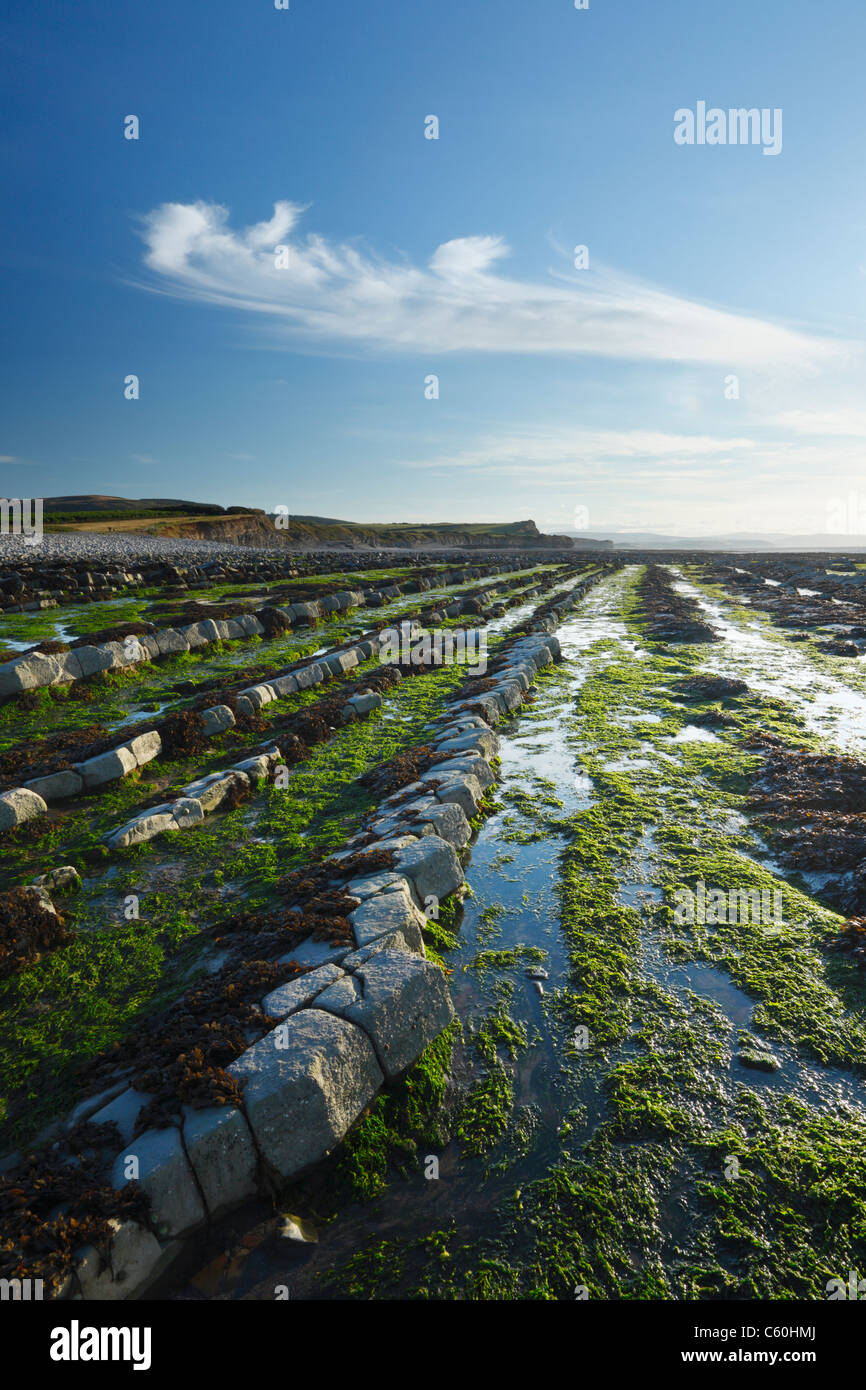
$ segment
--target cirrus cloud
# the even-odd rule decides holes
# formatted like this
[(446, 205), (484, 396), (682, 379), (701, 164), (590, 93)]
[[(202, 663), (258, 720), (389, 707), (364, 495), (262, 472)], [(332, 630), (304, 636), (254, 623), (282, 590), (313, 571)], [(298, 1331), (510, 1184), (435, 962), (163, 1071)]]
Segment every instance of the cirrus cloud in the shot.
[[(147, 287), (190, 301), (225, 306), (264, 316), (291, 341), (427, 353), (585, 354), (636, 361), (713, 362), (735, 369), (745, 366), (826, 366), (848, 355), (840, 343), (761, 319), (719, 309), (648, 286), (607, 269), (552, 275), (544, 281), (508, 277), (499, 267), (510, 251), (501, 236), (485, 235), (456, 238), (437, 247), (424, 267), (365, 253), (350, 243), (333, 244), (315, 233), (299, 234), (304, 207), (288, 201), (276, 202), (271, 218), (237, 231), (230, 226), (228, 209), (216, 203), (163, 203), (142, 219), (146, 268), (158, 278)], [(286, 247), (285, 265), (277, 266), (276, 247)]]

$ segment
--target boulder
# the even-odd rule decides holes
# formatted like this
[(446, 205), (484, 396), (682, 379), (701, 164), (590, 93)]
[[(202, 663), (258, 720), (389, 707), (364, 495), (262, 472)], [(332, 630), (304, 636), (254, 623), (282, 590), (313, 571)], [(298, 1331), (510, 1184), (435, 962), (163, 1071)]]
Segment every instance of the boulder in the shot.
[(452, 803), (459, 805), (468, 821), (478, 811), (483, 795), (483, 790), (477, 778), (471, 774), (465, 774), (454, 777), (450, 777), (438, 787), (435, 794), (438, 802), (444, 805)]
[(203, 631), (204, 623), (194, 623), (181, 629), (180, 630), (182, 637), (186, 640), (189, 650), (195, 650), (203, 647), (209, 644), (210, 640), (209, 636)]
[(101, 1255), (91, 1244), (81, 1248), (76, 1257), (75, 1268), (82, 1299), (86, 1301), (122, 1301), (132, 1298), (156, 1277), (165, 1259), (165, 1251), (153, 1232), (135, 1222), (108, 1218), (107, 1262), (103, 1262)]
[(437, 805), (424, 812), (424, 820), (432, 826), (434, 834), (446, 841), (457, 849), (462, 848), (471, 838), (471, 828), (463, 810), (459, 804), (453, 802)]
[(523, 699), (523, 688), (518, 681), (509, 679), (501, 682), (491, 693), (497, 695), (505, 708), (506, 712), (511, 712), (520, 707)]
[(242, 1054), (227, 1070), (243, 1085), (243, 1107), (263, 1158), (282, 1180), (290, 1179), (326, 1156), (343, 1137), (380, 1088), (384, 1079), (368, 1036), (355, 1025), (314, 1007), (295, 1013)]
[(195, 1175), (209, 1216), (213, 1218), (255, 1195), (257, 1190), (257, 1157), (251, 1133), (243, 1114), (236, 1107), (222, 1106), (194, 1109), (187, 1105), (184, 1109), (183, 1140), (186, 1153)]
[(254, 785), (261, 778), (267, 776), (270, 770), (271, 760), (265, 755), (259, 755), (247, 759), (240, 763), (235, 765), (235, 770), (243, 772)]
[(322, 683), (324, 676), (322, 668), (317, 662), (297, 670), (293, 674), (299, 690), (307, 689)]
[(71, 890), (80, 886), (81, 880), (77, 869), (71, 865), (65, 865), (56, 868), (34, 879), (31, 886), (43, 889), (48, 892), (62, 892)]
[(200, 716), (204, 733), (207, 737), (212, 737), (222, 733), (235, 725), (235, 717), (231, 709), (226, 705), (222, 704), (203, 711)]
[(244, 790), (250, 785), (244, 773), (231, 769), (227, 771), (214, 773), (186, 786), (184, 790), (185, 797), (197, 799), (200, 803), (205, 814), (213, 812), (226, 800), (235, 789)]
[(367, 692), (351, 697), (343, 709), (342, 714), (343, 720), (364, 715), (379, 707), (383, 704), (383, 698), (379, 693)]
[[(90, 649), (95, 655), (100, 664), (96, 669), (103, 670), (119, 670), (133, 664), (128, 657), (123, 643), (118, 641), (109, 641), (97, 644)], [(86, 648), (77, 649), (83, 670), (85, 659), (82, 655)]]
[(110, 833), (103, 838), (105, 843), (110, 849), (124, 848), (151, 840), (161, 833), (178, 830), (178, 824), (173, 815), (173, 808), (167, 804), (144, 812), (115, 831)]
[(175, 828), (181, 830), (190, 828), (204, 820), (204, 811), (201, 801), (197, 798), (187, 796), (180, 798), (171, 804), (171, 814), (175, 823)]
[(484, 790), (495, 783), (495, 777), (488, 763), (483, 757), (467, 752), (451, 757), (444, 761), (436, 764), (421, 776), (421, 781), (439, 780), (443, 782), (469, 774), (475, 777)]
[(274, 692), (276, 698), (281, 699), (296, 693), (299, 688), (298, 683), (294, 674), (289, 673), (285, 675), (277, 677), (269, 682), (271, 688)]
[(452, 1020), (454, 1013), (445, 975), (439, 967), (421, 958), (398, 951), (383, 950), (375, 954), (352, 975), (331, 986), (314, 1000), (313, 1010), (327, 1011), (354, 1023), (370, 1037), (382, 1070), (388, 1079), (394, 1079), (417, 1061), (426, 1046), (435, 1039)]
[(59, 680), (61, 675), (61, 668), (56, 658), (38, 653), (34, 653), (25, 657), (17, 658), (0, 666), (0, 698), (16, 695), (28, 690), (50, 685)]
[(123, 777), (137, 768), (138, 764), (134, 755), (125, 744), (117, 748), (75, 765), (75, 769), (81, 777), (87, 791)]
[(162, 740), (158, 731), (152, 730), (138, 736), (125, 745), (133, 755), (138, 766), (142, 766), (157, 757), (162, 752)]
[(63, 800), (80, 795), (84, 785), (83, 780), (77, 772), (70, 769), (34, 779), (24, 784), (25, 788), (34, 792), (48, 802)]
[(293, 624), (301, 623), (312, 624), (318, 620), (321, 614), (318, 604), (313, 602), (301, 602), (292, 605), (286, 610)]
[(44, 799), (34, 791), (22, 787), (3, 792), (0, 796), (0, 831), (7, 830), (47, 812), (48, 808)]
[(424, 916), (411, 899), (410, 892), (406, 890), (380, 894), (367, 899), (349, 915), (357, 945), (360, 949), (387, 933), (401, 933), (407, 949), (423, 956), (424, 948), (421, 932), (427, 922)]
[(189, 644), (182, 633), (171, 628), (160, 630), (155, 634), (160, 655), (163, 656), (185, 652), (189, 651)]
[(458, 753), (466, 751), (474, 751), (488, 761), (498, 753), (500, 744), (499, 736), (489, 729), (476, 729), (454, 734), (437, 743), (437, 751), (441, 753)]
[(432, 896), (440, 900), (464, 884), (464, 875), (453, 847), (434, 834), (397, 850), (395, 854), (395, 867), (410, 879), (422, 903)]
[(209, 642), (218, 642), (228, 640), (228, 628), (226, 623), (222, 620), (208, 619), (201, 622), (198, 626)]
[(358, 657), (355, 650), (352, 648), (346, 651), (337, 652), (319, 659), (319, 664), (334, 677), (341, 675), (351, 669), (358, 664)]
[(259, 684), (241, 691), (242, 696), (249, 700), (255, 710), (259, 709), (265, 705), (271, 703), (276, 698), (275, 693), (269, 684)]

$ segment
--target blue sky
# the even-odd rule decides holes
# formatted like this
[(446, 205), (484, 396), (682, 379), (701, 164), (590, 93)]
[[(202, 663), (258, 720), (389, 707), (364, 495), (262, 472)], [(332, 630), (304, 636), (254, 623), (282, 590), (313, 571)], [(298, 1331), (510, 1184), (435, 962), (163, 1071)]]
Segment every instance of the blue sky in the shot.
[[(145, 6), (36, 0), (3, 24), (2, 152), (6, 195), (0, 250), (5, 302), (0, 490), (8, 497), (86, 492), (175, 496), (369, 520), (537, 520), (542, 527), (680, 531), (820, 531), (833, 504), (863, 490), (866, 205), (862, 66), (866, 11), (860, 0), (736, 0), (721, 6), (686, 0), (594, 0), (581, 12), (568, 0), (293, 0), (287, 12), (267, 0), (151, 0)], [(783, 147), (676, 145), (675, 111), (707, 106), (782, 109)], [(123, 399), (126, 374), (140, 377), (140, 400)], [(126, 115), (140, 117), (140, 139), (123, 139)], [(575, 245), (589, 247), (589, 270), (573, 267)], [(426, 116), (439, 117), (439, 140), (424, 139)], [(424, 398), (428, 376), (439, 377), (439, 399)], [(288, 267), (275, 267), (275, 245), (288, 246)], [(729, 377), (738, 377), (738, 398), (725, 398)]]

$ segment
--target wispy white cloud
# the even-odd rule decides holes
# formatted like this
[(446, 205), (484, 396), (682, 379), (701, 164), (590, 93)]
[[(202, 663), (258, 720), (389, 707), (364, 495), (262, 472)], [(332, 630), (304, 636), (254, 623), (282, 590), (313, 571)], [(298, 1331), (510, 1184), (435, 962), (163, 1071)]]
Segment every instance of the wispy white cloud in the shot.
[(776, 416), (774, 422), (781, 427), (799, 434), (854, 437), (866, 438), (866, 410), (845, 407), (835, 410), (791, 410), (783, 412)]
[[(230, 226), (227, 207), (199, 201), (161, 204), (142, 220), (146, 267), (157, 277), (148, 287), (192, 301), (233, 307), (264, 317), (289, 340), (428, 353), (585, 354), (636, 361), (716, 362), (734, 370), (745, 366), (814, 368), (844, 360), (849, 350), (840, 343), (765, 320), (716, 308), (651, 287), (609, 270), (579, 271), (541, 281), (507, 277), (499, 265), (510, 253), (502, 237), (490, 235), (456, 238), (437, 247), (425, 266), (377, 257), (349, 244), (332, 244), (316, 233), (299, 234), (302, 206), (286, 201), (276, 203), (272, 218), (237, 231)], [(277, 265), (276, 247), (288, 248), (284, 266)]]
[[(724, 474), (721, 465), (747, 455), (757, 447), (752, 439), (744, 437), (725, 438), (708, 435), (677, 434), (643, 429), (620, 430), (567, 428), (514, 430), (480, 437), (466, 448), (401, 462), (403, 468), (429, 471), (456, 470), (493, 475), (521, 477), (535, 485), (545, 479), (556, 483), (595, 476), (608, 479), (614, 466), (622, 475), (639, 471), (642, 477), (694, 477), (696, 464), (705, 477), (707, 464), (715, 464), (719, 476)], [(670, 460), (676, 466), (657, 470), (656, 462)]]

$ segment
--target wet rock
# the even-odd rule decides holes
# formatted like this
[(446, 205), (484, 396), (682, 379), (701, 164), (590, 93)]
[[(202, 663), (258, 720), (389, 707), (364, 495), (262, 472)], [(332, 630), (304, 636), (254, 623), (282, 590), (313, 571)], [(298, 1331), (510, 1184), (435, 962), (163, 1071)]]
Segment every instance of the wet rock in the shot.
[(322, 668), (318, 663), (314, 663), (306, 667), (301, 668), (293, 673), (297, 686), (299, 690), (307, 689), (322, 683), (324, 676)]
[(741, 1065), (750, 1069), (771, 1073), (780, 1070), (781, 1064), (772, 1052), (754, 1048), (750, 1049), (742, 1048), (736, 1055), (736, 1059)]
[(422, 903), (431, 895), (440, 901), (464, 883), (464, 875), (453, 847), (432, 834), (395, 852), (395, 867), (410, 878)]
[(458, 804), (452, 802), (432, 807), (424, 815), (424, 819), (432, 826), (434, 834), (446, 841), (457, 849), (462, 848), (471, 838), (471, 828), (464, 812)]
[(276, 697), (274, 690), (267, 684), (260, 684), (253, 687), (245, 689), (241, 693), (252, 705), (255, 711), (274, 701)]
[(183, 797), (171, 804), (171, 814), (177, 829), (181, 830), (190, 828), (204, 821), (204, 810), (199, 799), (191, 797)]
[(283, 699), (297, 692), (299, 688), (297, 680), (294, 674), (290, 673), (273, 679), (269, 683), (277, 699)]
[(339, 964), (352, 948), (345, 946), (334, 946), (327, 942), (314, 941), (310, 938), (283, 957), (279, 957), (281, 962), (293, 962), (304, 967), (313, 969), (329, 964)]
[(118, 829), (104, 837), (104, 843), (111, 849), (125, 848), (140, 843), (144, 843), (154, 838), (161, 833), (174, 831), (178, 828), (171, 805), (166, 804), (143, 813)]
[(0, 698), (16, 695), (28, 690), (40, 688), (54, 683), (60, 679), (61, 667), (55, 657), (34, 653), (25, 657), (21, 657), (0, 666)]
[(91, 1112), (91, 1119), (93, 1124), (115, 1124), (125, 1145), (131, 1141), (140, 1112), (153, 1099), (150, 1094), (140, 1092), (129, 1086), (125, 1087), (104, 1106)]
[(155, 634), (160, 655), (163, 656), (185, 652), (189, 651), (189, 645), (182, 633), (174, 629), (168, 628), (159, 631)]
[(343, 708), (342, 715), (344, 721), (348, 719), (362, 716), (381, 706), (384, 700), (379, 693), (367, 692), (352, 697)]
[(470, 753), (461, 753), (442, 762), (435, 763), (428, 771), (422, 774), (421, 781), (427, 781), (438, 779), (445, 781), (455, 777), (473, 776), (484, 790), (495, 783), (495, 777), (489, 765), (484, 758)]
[(437, 752), (450, 754), (471, 751), (475, 752), (488, 761), (498, 753), (500, 744), (499, 737), (491, 730), (484, 729), (466, 731), (447, 738), (437, 744)]
[(390, 889), (408, 889), (408, 881), (402, 876), (389, 872), (382, 873), (351, 881), (346, 886), (346, 891), (352, 896), (363, 900)]
[(219, 808), (234, 792), (246, 790), (250, 785), (244, 773), (233, 769), (226, 772), (216, 772), (186, 786), (184, 790), (187, 797), (192, 797), (199, 801), (205, 814), (209, 814)]
[(453, 803), (459, 805), (468, 820), (475, 815), (482, 801), (483, 790), (478, 778), (471, 774), (464, 774), (463, 776), (449, 777), (437, 788), (435, 794), (438, 801), (443, 804)]

